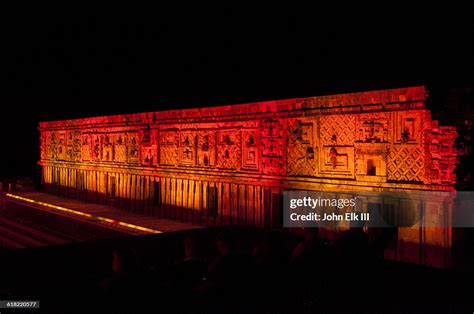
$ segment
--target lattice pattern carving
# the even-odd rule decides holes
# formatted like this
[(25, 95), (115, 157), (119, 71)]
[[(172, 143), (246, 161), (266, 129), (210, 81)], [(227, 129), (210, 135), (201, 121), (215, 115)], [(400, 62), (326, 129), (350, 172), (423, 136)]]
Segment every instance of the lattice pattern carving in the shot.
[(262, 167), (263, 171), (265, 174), (274, 175), (284, 175), (285, 173), (284, 160), (281, 158), (262, 158)]
[(48, 142), (49, 132), (42, 132), (40, 136), (40, 157), (42, 160), (49, 159), (48, 154)]
[(114, 161), (117, 162), (126, 162), (127, 160), (127, 152), (126, 144), (127, 138), (125, 134), (118, 134), (114, 136)]
[(92, 139), (90, 135), (88, 134), (83, 134), (82, 137), (82, 160), (85, 161), (89, 161), (92, 159), (91, 150), (91, 145)]
[(320, 139), (323, 145), (353, 145), (355, 141), (356, 126), (355, 125), (355, 115), (330, 115), (328, 116), (321, 116), (320, 121)]
[(425, 164), (422, 150), (418, 147), (404, 145), (399, 146), (393, 146), (390, 150), (388, 158), (387, 173), (388, 171), (388, 180), (407, 182), (422, 182), (426, 181), (425, 174)]
[(175, 131), (160, 132), (160, 165), (169, 165), (173, 166), (177, 164), (178, 158), (178, 133)]

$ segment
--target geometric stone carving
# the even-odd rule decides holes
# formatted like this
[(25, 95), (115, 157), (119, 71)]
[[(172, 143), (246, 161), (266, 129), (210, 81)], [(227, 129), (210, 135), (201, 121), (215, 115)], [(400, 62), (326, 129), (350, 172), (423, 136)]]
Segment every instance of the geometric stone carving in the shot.
[(407, 144), (415, 144), (421, 142), (421, 134), (422, 112), (417, 112), (410, 111), (406, 112), (395, 112), (394, 115), (394, 143)]
[(239, 130), (227, 130), (218, 132), (217, 163), (217, 167), (221, 169), (235, 170), (240, 169), (241, 161), (241, 136)]
[(369, 114), (363, 114), (358, 116), (357, 129), (357, 142), (370, 143), (385, 143), (389, 141), (389, 125), (390, 113), (373, 113)]
[(120, 162), (125, 163), (127, 160), (126, 146), (126, 142), (127, 140), (126, 135), (121, 133), (122, 134), (118, 134), (114, 135), (113, 139), (114, 143), (114, 156), (113, 160), (116, 162)]
[(83, 134), (82, 137), (82, 160), (85, 161), (90, 161), (92, 158), (92, 150), (91, 152), (92, 139), (91, 135), (87, 134)]
[(388, 144), (376, 143), (358, 143), (354, 146), (356, 147), (355, 156), (355, 172), (357, 176), (357, 180), (373, 182), (386, 182), (387, 171), (386, 170), (388, 149)]
[(141, 148), (141, 164), (144, 166), (150, 167), (154, 165), (155, 155), (153, 148), (151, 145), (142, 145)]
[(191, 132), (180, 132), (180, 138), (179, 155), (180, 165), (190, 166), (194, 166), (196, 161), (196, 135)]
[(52, 163), (56, 160), (64, 162), (130, 163), (147, 167), (169, 166), (178, 167), (197, 167), (211, 171), (226, 170), (254, 172), (264, 175), (315, 177), (334, 179), (354, 179), (366, 182), (420, 182), (447, 185), (455, 184), (455, 176), (453, 171), (457, 161), (454, 145), (456, 134), (454, 129), (439, 127), (424, 107), (425, 94), (423, 88), (414, 88), (407, 91), (388, 91), (318, 97), (305, 100), (291, 100), (260, 104), (221, 108), (203, 109), (201, 113), (191, 110), (173, 110), (165, 113), (127, 116), (92, 118), (81, 121), (62, 121), (41, 123), (41, 159)]
[(432, 121), (433, 126), (431, 134), (430, 153), (431, 159), (429, 176), (430, 174), (431, 183), (449, 185), (456, 183), (456, 175), (454, 174), (454, 170), (458, 162), (457, 157), (457, 153), (455, 145), (454, 145), (458, 134), (455, 127), (439, 127), (436, 121)]
[(91, 153), (91, 160), (96, 161), (100, 161), (101, 152), (101, 148), (100, 137), (98, 134), (93, 134), (92, 137), (91, 146), (92, 144)]
[(215, 131), (211, 130), (206, 130), (204, 131), (202, 130), (198, 132), (197, 147), (197, 165), (201, 167), (215, 167), (216, 163), (216, 144), (215, 146), (216, 138)]
[(113, 161), (113, 140), (112, 140), (110, 135), (106, 134), (105, 134), (101, 137), (102, 147), (102, 161)]
[(67, 150), (66, 136), (65, 132), (62, 132), (58, 134), (57, 143), (57, 159), (60, 160), (64, 160), (62, 161), (68, 160), (67, 155), (68, 157)]
[(139, 143), (138, 134), (136, 133), (130, 133), (128, 136), (128, 162), (131, 163), (139, 163)]
[(288, 175), (314, 176), (316, 171), (317, 159), (316, 147), (314, 139), (315, 120), (296, 120), (289, 121), (288, 130), (287, 164), (287, 171)]
[(149, 167), (156, 166), (156, 155), (157, 147), (156, 142), (154, 137), (152, 140), (152, 133), (155, 138), (157, 136), (155, 131), (151, 132), (150, 124), (147, 124), (145, 129), (140, 132), (141, 143), (140, 141), (140, 153), (141, 165)]
[(177, 143), (178, 137), (178, 133), (175, 131), (167, 131), (165, 132), (160, 132), (160, 145), (159, 149), (160, 153), (160, 165), (176, 166), (178, 159), (178, 147)]
[(425, 174), (425, 165), (423, 152), (419, 147), (406, 145), (392, 146), (388, 157), (387, 172), (389, 181), (410, 182), (423, 182), (427, 181)]
[(326, 177), (342, 178), (346, 177), (353, 178), (355, 170), (354, 153), (354, 144), (356, 136), (356, 119), (355, 115), (349, 114), (342, 114), (338, 115), (324, 115), (320, 117), (320, 138), (319, 175)]
[(81, 143), (81, 132), (77, 131), (72, 131), (74, 132), (71, 132), (72, 143), (71, 144), (72, 151), (71, 160), (75, 162), (81, 161), (82, 146)]
[(260, 143), (262, 158), (262, 170), (264, 174), (279, 175), (284, 175), (285, 173), (284, 161), (285, 141), (283, 134), (283, 125), (281, 121), (272, 119), (268, 119), (261, 122), (261, 145)]
[(258, 170), (259, 166), (259, 161), (258, 138), (258, 134), (257, 130), (242, 130), (242, 168), (248, 170)]
[(355, 115), (330, 115), (326, 116), (320, 116), (320, 140), (323, 145), (354, 145), (356, 129), (355, 124)]
[(322, 149), (320, 158), (319, 169), (320, 174), (324, 176), (335, 177), (354, 177), (354, 147), (340, 146), (323, 146)]
[(48, 154), (47, 154), (49, 158), (50, 159), (54, 160), (57, 159), (57, 137), (56, 133), (52, 132), (49, 137), (48, 148)]
[(48, 154), (48, 142), (49, 132), (42, 132), (40, 136), (40, 156), (41, 160), (45, 159), (43, 160), (49, 159)]
[[(425, 107), (426, 93), (424, 87), (284, 100), (235, 106), (174, 110), (153, 113), (102, 117), (40, 123), (41, 143), (41, 161), (45, 188), (57, 192), (56, 185), (68, 185), (69, 189), (58, 189), (85, 199), (102, 201), (102, 192), (115, 205), (115, 189), (126, 202), (117, 202), (122, 206), (142, 207), (147, 212), (174, 212), (176, 217), (196, 217), (188, 211), (180, 211), (181, 215), (172, 209), (179, 206), (196, 209), (204, 209), (202, 223), (217, 224), (248, 222), (257, 225), (266, 225), (281, 218), (279, 192), (288, 189), (313, 189), (333, 191), (345, 191), (395, 189), (402, 187), (408, 190), (440, 190), (435, 184), (443, 185), (442, 190), (449, 189), (455, 182), (454, 168), (456, 164), (455, 129), (439, 127)], [(212, 219), (215, 211), (222, 219)], [(112, 169), (111, 163), (123, 163)], [(78, 193), (69, 193), (75, 185)], [(411, 239), (399, 233), (401, 240)], [(426, 241), (426, 249), (434, 244)], [(413, 239), (420, 240), (418, 231)], [(427, 239), (424, 229), (423, 242)], [(367, 200), (361, 200), (364, 207)], [(423, 254), (423, 261), (429, 255)]]

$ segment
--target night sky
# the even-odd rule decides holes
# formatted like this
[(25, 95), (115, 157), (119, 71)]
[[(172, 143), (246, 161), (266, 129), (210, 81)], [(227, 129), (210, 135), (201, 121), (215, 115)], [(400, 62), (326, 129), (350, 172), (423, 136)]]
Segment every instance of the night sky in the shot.
[(473, 12), (471, 8), (426, 7), (416, 10), (410, 7), (361, 9), (360, 12), (341, 4), (339, 8), (328, 11), (319, 8), (214, 8), (192, 7), (182, 4), (177, 8), (154, 7), (147, 17), (111, 13), (107, 16), (76, 16), (53, 13), (7, 14), (1, 40), (5, 54), (3, 72), (7, 80), (6, 91), (1, 94), (2, 119), (1, 123), (2, 145), (0, 177), (12, 175), (38, 175), (39, 142), (37, 128), (38, 122), (43, 121), (101, 115), (208, 106), (265, 100), (300, 97), (427, 84), (435, 98), (451, 87), (472, 86), (474, 69), (473, 54)]

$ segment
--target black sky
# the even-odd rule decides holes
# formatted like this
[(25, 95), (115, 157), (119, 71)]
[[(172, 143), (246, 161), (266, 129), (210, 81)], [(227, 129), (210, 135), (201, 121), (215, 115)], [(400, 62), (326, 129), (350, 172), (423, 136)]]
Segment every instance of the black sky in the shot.
[(416, 10), (410, 7), (378, 8), (356, 11), (343, 5), (330, 11), (313, 8), (216, 8), (212, 10), (180, 4), (174, 8), (156, 7), (147, 16), (118, 14), (94, 15), (21, 13), (7, 18), (3, 28), (2, 45), (6, 52), (4, 72), (7, 81), (6, 90), (2, 95), (2, 147), (0, 177), (13, 174), (26, 175), (34, 173), (38, 156), (38, 135), (36, 130), (38, 121), (121, 113), (204, 106), (307, 96), (425, 84), (435, 92), (451, 87), (473, 85), (473, 21), (471, 8), (423, 8)]

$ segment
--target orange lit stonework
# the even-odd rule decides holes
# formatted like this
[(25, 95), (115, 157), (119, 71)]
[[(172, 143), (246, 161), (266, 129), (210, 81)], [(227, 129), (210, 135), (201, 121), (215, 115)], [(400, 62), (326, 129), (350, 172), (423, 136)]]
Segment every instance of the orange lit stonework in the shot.
[[(425, 104), (427, 95), (424, 86), (398, 89), (264, 102), (209, 108), (178, 110), (101, 117), (40, 123), (41, 141), (41, 160), (44, 188), (50, 192), (152, 215), (208, 225), (235, 224), (247, 224), (265, 227), (281, 225), (281, 192), (287, 189), (323, 190), (336, 192), (398, 190), (410, 191), (437, 190), (440, 196), (450, 190), (455, 182), (456, 153), (453, 146), (456, 135), (456, 128), (437, 126)], [(449, 251), (451, 247), (451, 228), (419, 232), (419, 228), (400, 228), (398, 243), (388, 255), (393, 258), (443, 266), (449, 264)], [(432, 204), (423, 204), (435, 212), (440, 208), (435, 199)], [(439, 217), (446, 220), (446, 213), (439, 212)]]

